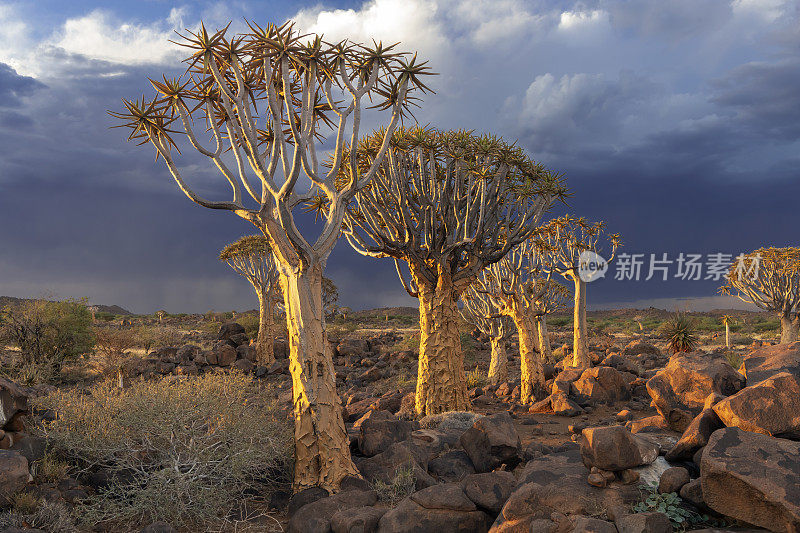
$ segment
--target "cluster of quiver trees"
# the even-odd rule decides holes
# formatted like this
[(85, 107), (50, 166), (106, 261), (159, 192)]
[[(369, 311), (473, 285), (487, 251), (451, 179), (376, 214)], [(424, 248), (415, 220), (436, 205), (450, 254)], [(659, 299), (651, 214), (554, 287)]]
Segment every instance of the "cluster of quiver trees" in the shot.
[[(251, 282), (261, 301), (261, 331), (270, 332), (274, 306), (282, 306), (288, 333), (295, 433), (295, 491), (316, 485), (335, 492), (346, 476), (359, 476), (350, 454), (325, 326), (324, 270), (328, 257), (342, 232), (357, 251), (368, 256), (393, 258), (404, 288), (419, 300), (421, 333), (416, 406), (419, 415), (469, 408), (458, 325), (460, 299), (464, 311), (487, 323), (492, 339), (499, 339), (493, 379), (503, 379), (502, 343), (513, 323), (520, 334), (526, 399), (533, 399), (542, 390), (541, 358), (550, 352), (544, 316), (565, 304), (566, 290), (551, 279), (554, 273), (575, 281), (575, 363), (586, 364), (585, 287), (576, 273), (578, 256), (584, 250), (597, 250), (603, 227), (566, 217), (540, 227), (542, 215), (567, 193), (560, 175), (531, 160), (520, 148), (492, 136), (399, 125), (418, 94), (429, 90), (422, 80), (429, 70), (414, 57), (378, 42), (370, 46), (344, 41), (330, 44), (318, 36), (301, 35), (291, 24), (260, 26), (248, 22), (249, 32), (228, 36), (227, 30), (187, 32), (179, 43), (190, 51), (186, 74), (176, 79), (150, 80), (157, 93), (152, 99), (124, 100), (125, 111), (112, 114), (133, 131), (128, 138), (152, 145), (185, 195), (203, 207), (231, 212), (254, 225), (261, 235), (245, 238), (224, 249), (220, 257)], [(181, 166), (176, 160), (181, 148), (191, 147), (215, 166), (232, 190), (230, 200), (209, 200), (197, 194), (183, 174), (197, 165)], [(362, 113), (385, 114), (385, 127), (365, 136), (361, 130)], [(322, 218), (309, 236), (295, 220), (298, 211), (316, 210)], [(272, 359), (270, 339), (259, 335), (257, 350), (264, 364)], [(614, 250), (620, 241), (611, 235)]]

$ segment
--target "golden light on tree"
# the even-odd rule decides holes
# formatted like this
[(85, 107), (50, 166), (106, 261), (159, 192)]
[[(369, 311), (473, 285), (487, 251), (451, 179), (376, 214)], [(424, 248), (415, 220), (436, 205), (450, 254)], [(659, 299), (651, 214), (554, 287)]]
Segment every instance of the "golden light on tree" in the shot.
[[(279, 26), (248, 23), (248, 32), (230, 36), (226, 28), (211, 33), (203, 26), (196, 32), (187, 31), (177, 42), (188, 50), (186, 74), (176, 79), (151, 80), (157, 96), (124, 101), (125, 111), (110, 113), (131, 130), (129, 139), (153, 146), (180, 188), (196, 204), (212, 209), (229, 211), (255, 225), (266, 238), (274, 255), (283, 293), (289, 339), (295, 425), (295, 489), (317, 486), (336, 491), (345, 475), (359, 475), (351, 459), (335, 381), (332, 358), (324, 332), (322, 278), (327, 259), (341, 233), (345, 208), (355, 193), (371, 181), (383, 161), (392, 134), (417, 92), (428, 90), (421, 77), (429, 72), (424, 63), (384, 44), (363, 45), (346, 41), (328, 43), (319, 36), (300, 34), (290, 22)], [(231, 200), (212, 200), (202, 197), (189, 184), (178, 161), (179, 147), (190, 147), (209, 159), (231, 188)], [(345, 151), (345, 143), (360, 144), (362, 116), (369, 108), (389, 118), (370, 168), (362, 168)], [(295, 222), (296, 208), (315, 198), (325, 198), (320, 231), (311, 240), (302, 234)], [(318, 147), (332, 134), (331, 165), (322, 169), (318, 159)]]
[[(512, 247), (528, 238), (534, 231), (541, 215), (565, 192), (560, 176), (531, 160), (521, 149), (498, 138), (464, 131), (440, 131), (430, 128), (399, 128), (391, 137), (387, 157), (380, 163), (374, 180), (352, 198), (345, 221), (347, 241), (361, 254), (373, 257), (391, 257), (395, 262), (402, 284), (409, 294), (419, 300), (421, 333), (415, 409), (420, 414), (433, 414), (451, 410), (465, 410), (469, 408), (458, 325), (458, 300), (485, 267), (501, 259)], [(362, 141), (351, 155), (363, 169), (373, 168), (385, 133), (379, 131)], [(407, 282), (400, 265), (401, 261), (407, 264), (411, 277)]]
[(759, 249), (743, 255), (731, 265), (728, 273), (727, 284), (720, 289), (721, 293), (732, 295), (747, 303), (751, 303), (763, 309), (777, 314), (781, 324), (781, 344), (797, 341), (800, 322), (797, 309), (800, 305), (800, 248), (793, 247), (779, 248), (772, 247)]
[(514, 332), (513, 321), (507, 316), (502, 314), (488, 295), (477, 290), (477, 286), (473, 285), (462, 294), (461, 299), (462, 304), (461, 313), (462, 318), (477, 328), (480, 332), (489, 337), (491, 350), (490, 363), (487, 377), (490, 384), (495, 385), (508, 380), (508, 357), (505, 344), (508, 339)]

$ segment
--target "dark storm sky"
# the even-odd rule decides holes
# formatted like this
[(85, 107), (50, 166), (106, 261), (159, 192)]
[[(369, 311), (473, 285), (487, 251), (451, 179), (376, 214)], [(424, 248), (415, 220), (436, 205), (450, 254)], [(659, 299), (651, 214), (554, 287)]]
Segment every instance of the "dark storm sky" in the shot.
[[(261, 22), (295, 19), (305, 31), (323, 32), (329, 38), (401, 40), (403, 49), (418, 51), (439, 74), (416, 117), (441, 128), (469, 128), (514, 138), (535, 158), (564, 173), (574, 196), (557, 210), (606, 221), (610, 231), (621, 233), (627, 254), (645, 254), (642, 277), (646, 277), (650, 254), (738, 253), (766, 245), (797, 245), (800, 216), (800, 18), (797, 1), (765, 0), (592, 1), (582, 2), (502, 0), (377, 0), (369, 2), (74, 2), (0, 3), (0, 295), (82, 297), (144, 313), (163, 308), (176, 313), (252, 308), (257, 304), (249, 286), (215, 258), (220, 247), (253, 229), (233, 215), (199, 208), (182, 195), (150, 149), (129, 144), (104, 111), (118, 108), (121, 97), (134, 97), (149, 89), (145, 77), (179, 72), (180, 50), (167, 42), (175, 28), (195, 28), (201, 18), (212, 28), (232, 20), (241, 29), (243, 16)], [(622, 305), (705, 308), (730, 306), (730, 301), (715, 297), (719, 280), (677, 280), (673, 263), (669, 281), (616, 281), (614, 265), (605, 279), (589, 286), (590, 306)], [(341, 240), (329, 262), (328, 274), (339, 285), (343, 304), (355, 308), (413, 304), (396, 279), (392, 262), (359, 257)], [(201, 192), (228, 196), (205, 161), (187, 154), (183, 172)]]

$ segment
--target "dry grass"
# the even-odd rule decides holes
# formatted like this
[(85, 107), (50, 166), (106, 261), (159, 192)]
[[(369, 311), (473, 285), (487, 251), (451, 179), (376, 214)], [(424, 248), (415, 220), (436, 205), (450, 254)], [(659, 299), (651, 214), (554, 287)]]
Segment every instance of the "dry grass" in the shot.
[(384, 482), (381, 480), (375, 480), (372, 485), (380, 500), (394, 505), (415, 491), (415, 485), (416, 481), (413, 469), (409, 466), (402, 466), (397, 468), (394, 476), (389, 483)]
[(291, 480), (292, 437), (288, 422), (267, 398), (271, 397), (262, 386), (240, 373), (224, 373), (188, 378), (138, 382), (121, 390), (109, 381), (98, 384), (85, 391), (59, 390), (37, 401), (37, 407), (53, 410), (58, 415), (55, 421), (42, 424), (40, 430), (49, 440), (54, 452), (70, 461), (80, 472), (101, 468), (110, 474), (111, 483), (75, 510), (85, 524), (101, 523), (123, 528), (161, 520), (174, 525), (205, 529), (225, 518), (248, 494), (266, 496), (274, 487)]

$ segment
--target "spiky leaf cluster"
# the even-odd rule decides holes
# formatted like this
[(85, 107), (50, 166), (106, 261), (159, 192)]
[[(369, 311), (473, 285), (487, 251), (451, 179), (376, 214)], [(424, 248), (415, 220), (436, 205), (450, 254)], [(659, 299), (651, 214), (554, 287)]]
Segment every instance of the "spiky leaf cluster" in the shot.
[(538, 229), (532, 239), (542, 257), (544, 270), (553, 271), (564, 274), (577, 274), (580, 256), (584, 252), (593, 252), (602, 256), (606, 252), (603, 245), (607, 244), (610, 248), (608, 255), (603, 258), (610, 262), (614, 259), (617, 250), (622, 244), (619, 234), (606, 234), (604, 221), (591, 223), (584, 218), (567, 215), (552, 220)]

